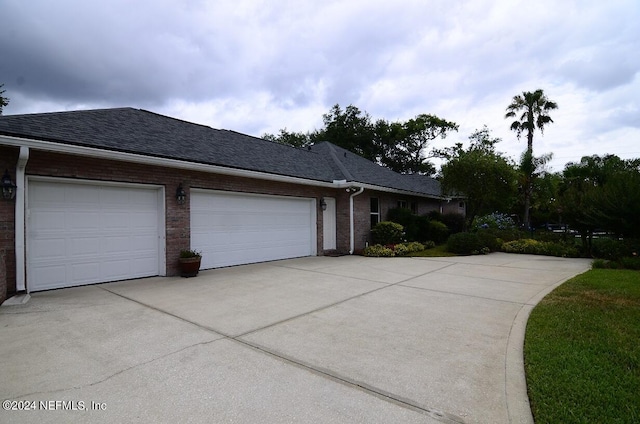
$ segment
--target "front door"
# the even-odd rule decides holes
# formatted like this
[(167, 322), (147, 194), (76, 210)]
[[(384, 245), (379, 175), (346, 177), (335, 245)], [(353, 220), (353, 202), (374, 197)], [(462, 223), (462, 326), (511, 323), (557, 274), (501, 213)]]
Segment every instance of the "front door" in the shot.
[(336, 250), (336, 202), (335, 198), (325, 197), (324, 200), (326, 204), (326, 208), (323, 212), (323, 250)]

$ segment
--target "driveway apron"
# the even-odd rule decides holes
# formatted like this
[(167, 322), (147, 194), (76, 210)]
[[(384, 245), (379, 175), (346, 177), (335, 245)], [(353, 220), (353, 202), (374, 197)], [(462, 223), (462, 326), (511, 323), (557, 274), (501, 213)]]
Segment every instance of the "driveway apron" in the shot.
[(4, 401), (0, 423), (99, 422), (370, 423), (532, 423), (523, 371), (522, 350), (526, 321), (535, 304), (556, 286), (589, 268), (589, 260), (496, 253), (484, 256), (441, 258), (416, 258), (312, 257), (204, 271), (197, 278), (157, 277), (35, 293), (27, 304), (0, 308), (0, 396)]

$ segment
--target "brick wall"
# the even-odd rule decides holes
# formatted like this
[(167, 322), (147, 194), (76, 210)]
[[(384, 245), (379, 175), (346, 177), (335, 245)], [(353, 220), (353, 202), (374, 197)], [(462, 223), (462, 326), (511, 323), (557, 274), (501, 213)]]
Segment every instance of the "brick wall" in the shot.
[[(269, 181), (146, 165), (31, 150), (26, 172), (28, 176), (40, 176), (159, 185), (165, 187), (166, 259), (166, 275), (178, 275), (178, 251), (190, 247), (190, 215), (189, 200), (183, 205), (177, 204), (175, 197), (177, 186), (182, 183), (189, 199), (191, 188), (207, 189), (273, 195), (316, 198), (319, 206), (320, 197), (335, 197), (336, 203), (337, 252), (348, 253), (350, 246), (350, 236), (349, 193), (344, 189), (335, 189)], [(370, 236), (370, 197), (381, 198), (381, 219), (385, 219), (389, 208), (397, 206), (397, 200), (417, 201), (420, 212), (439, 208), (435, 202), (422, 199), (366, 190), (354, 198), (355, 224), (355, 252), (364, 248)], [(14, 203), (0, 200), (0, 275), (0, 298), (15, 292)], [(0, 170), (8, 169), (15, 179), (15, 166), (19, 151), (15, 148), (0, 147)], [(317, 235), (317, 253), (323, 255), (322, 210), (318, 206), (316, 227)]]
[[(15, 291), (15, 228), (14, 224), (15, 208), (15, 200), (5, 200), (0, 196), (0, 304), (6, 299), (8, 290), (12, 287)], [(0, 146), (0, 178), (7, 169), (15, 184), (15, 170), (19, 152), (20, 149)]]
[[(165, 187), (166, 233), (166, 253), (167, 275), (175, 275), (179, 274), (178, 263), (179, 251), (190, 247), (190, 210), (188, 201), (183, 205), (178, 205), (175, 198), (177, 186), (182, 183), (189, 199), (191, 188), (197, 188), (274, 195), (316, 198), (318, 206), (321, 197), (335, 197), (338, 214), (336, 222), (338, 234), (347, 233), (346, 244), (343, 237), (339, 237), (336, 248), (340, 251), (348, 251), (348, 199), (341, 190), (269, 181), (146, 165), (31, 150), (26, 172), (28, 176), (39, 176), (160, 185)], [(5, 263), (4, 272), (0, 273), (0, 297), (15, 292), (14, 211), (14, 202), (0, 202), (0, 252), (4, 253)], [(14, 169), (19, 149), (1, 149), (0, 164), (3, 173), (5, 168)], [(318, 207), (317, 214), (317, 250), (319, 255), (323, 254), (322, 210)], [(347, 219), (342, 215), (346, 206)]]

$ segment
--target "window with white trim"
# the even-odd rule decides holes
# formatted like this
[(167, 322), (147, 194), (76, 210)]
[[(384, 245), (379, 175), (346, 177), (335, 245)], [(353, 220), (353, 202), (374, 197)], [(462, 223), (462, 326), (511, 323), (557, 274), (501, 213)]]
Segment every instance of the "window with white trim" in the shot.
[(380, 216), (379, 199), (377, 198), (370, 198), (370, 212), (371, 228), (373, 228), (376, 224), (380, 222)]

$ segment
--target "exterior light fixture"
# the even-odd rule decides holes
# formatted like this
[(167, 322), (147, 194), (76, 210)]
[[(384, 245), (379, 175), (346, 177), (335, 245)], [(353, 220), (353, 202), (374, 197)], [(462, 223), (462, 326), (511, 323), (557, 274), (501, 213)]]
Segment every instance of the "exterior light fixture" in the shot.
[(183, 204), (186, 202), (186, 193), (183, 187), (182, 183), (180, 183), (176, 191), (176, 197), (178, 204), (182, 205)]
[(321, 199), (320, 197), (320, 206), (323, 211), (327, 209), (327, 204), (323, 196)]
[(13, 183), (9, 174), (8, 170), (6, 170), (3, 176), (1, 181), (3, 198), (7, 200), (11, 200), (15, 198), (17, 186)]

